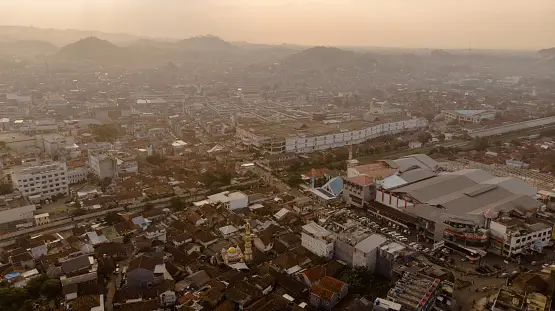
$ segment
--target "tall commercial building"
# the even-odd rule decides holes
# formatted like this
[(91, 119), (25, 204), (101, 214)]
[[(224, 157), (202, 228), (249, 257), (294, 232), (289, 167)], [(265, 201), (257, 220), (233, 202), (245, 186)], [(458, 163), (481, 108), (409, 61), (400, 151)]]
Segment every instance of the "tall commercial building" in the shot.
[(134, 173), (138, 173), (138, 164), (135, 158), (131, 155), (123, 152), (111, 151), (104, 153), (89, 154), (89, 168), (92, 173), (100, 179), (118, 177), (122, 174)]
[(50, 164), (25, 168), (12, 174), (12, 184), (24, 197), (48, 198), (57, 195), (68, 195), (67, 165), (62, 162), (55, 162)]

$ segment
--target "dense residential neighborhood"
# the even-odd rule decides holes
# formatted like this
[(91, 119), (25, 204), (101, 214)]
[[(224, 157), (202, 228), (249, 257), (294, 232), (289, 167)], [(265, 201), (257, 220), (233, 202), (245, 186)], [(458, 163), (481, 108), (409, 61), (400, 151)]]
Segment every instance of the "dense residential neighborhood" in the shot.
[(241, 44), (211, 36), (195, 37), (176, 42), (158, 42), (136, 36), (136, 43), (125, 48), (101, 38), (86, 36), (77, 41), (42, 52), (38, 47), (25, 53), (0, 54), (0, 310), (112, 311), (237, 310), (261, 311), (342, 310), (450, 311), (467, 310), (550, 310), (555, 286), (555, 176), (555, 91), (553, 62), (542, 53), (498, 55), (456, 51), (364, 52), (337, 48)]

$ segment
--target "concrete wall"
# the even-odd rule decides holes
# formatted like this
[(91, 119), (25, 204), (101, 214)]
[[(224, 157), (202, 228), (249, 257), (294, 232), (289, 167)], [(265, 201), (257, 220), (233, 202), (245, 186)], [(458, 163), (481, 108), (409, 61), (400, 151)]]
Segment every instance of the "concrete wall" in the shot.
[(334, 249), (334, 258), (345, 262), (350, 266), (353, 264), (353, 259), (354, 247), (340, 240), (336, 240), (335, 242)]

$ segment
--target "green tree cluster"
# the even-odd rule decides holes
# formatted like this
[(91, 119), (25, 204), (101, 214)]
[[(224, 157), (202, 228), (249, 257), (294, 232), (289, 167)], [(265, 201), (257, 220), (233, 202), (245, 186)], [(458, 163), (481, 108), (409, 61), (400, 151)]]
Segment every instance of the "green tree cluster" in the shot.
[(4, 184), (0, 184), (0, 195), (2, 195), (9, 194), (13, 192), (13, 187), (11, 183), (2, 183)]
[(226, 186), (231, 184), (232, 174), (226, 171), (221, 172), (217, 172), (207, 171), (202, 176), (201, 182), (211, 188), (215, 188), (223, 186)]
[(149, 163), (153, 165), (159, 165), (165, 162), (166, 160), (166, 158), (160, 155), (156, 154), (149, 156), (146, 158), (146, 161)]
[(0, 310), (5, 311), (31, 311), (36, 309), (35, 306), (44, 304), (43, 300), (52, 300), (62, 296), (62, 287), (59, 280), (50, 278), (47, 275), (43, 274), (30, 280), (25, 287), (15, 288), (17, 287), (8, 287), (6, 283), (0, 283)]
[(489, 142), (487, 138), (477, 138), (475, 141), (475, 150), (479, 151), (483, 151), (487, 149), (489, 146)]
[(111, 142), (115, 140), (119, 137), (119, 130), (116, 124), (104, 124), (102, 125), (97, 125), (93, 127), (92, 128), (92, 134), (94, 138), (98, 141), (106, 141)]

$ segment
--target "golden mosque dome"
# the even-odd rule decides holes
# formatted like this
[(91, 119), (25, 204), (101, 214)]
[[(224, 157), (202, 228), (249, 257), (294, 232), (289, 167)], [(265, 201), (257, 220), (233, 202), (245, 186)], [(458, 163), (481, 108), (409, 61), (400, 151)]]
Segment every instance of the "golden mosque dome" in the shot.
[(230, 254), (234, 254), (237, 253), (237, 249), (234, 247), (228, 247), (230, 248), (226, 251)]

